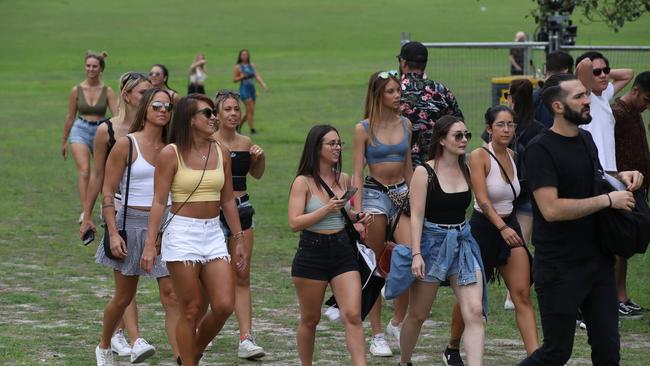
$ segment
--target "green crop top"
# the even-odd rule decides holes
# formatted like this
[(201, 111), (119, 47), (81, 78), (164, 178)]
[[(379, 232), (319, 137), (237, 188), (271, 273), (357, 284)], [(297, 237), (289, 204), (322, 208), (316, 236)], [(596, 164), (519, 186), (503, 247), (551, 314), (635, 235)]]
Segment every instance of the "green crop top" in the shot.
[(105, 84), (103, 87), (99, 99), (95, 105), (91, 106), (87, 103), (82, 87), (79, 84), (77, 87), (77, 99), (76, 103), (77, 109), (79, 115), (88, 115), (105, 116), (108, 106), (107, 95), (107, 87)]

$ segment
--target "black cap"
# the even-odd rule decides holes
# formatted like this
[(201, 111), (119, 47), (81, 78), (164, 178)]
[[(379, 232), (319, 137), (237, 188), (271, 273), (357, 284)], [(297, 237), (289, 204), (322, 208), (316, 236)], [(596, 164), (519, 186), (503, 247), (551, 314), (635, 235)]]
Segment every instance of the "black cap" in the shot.
[(402, 45), (399, 57), (405, 61), (418, 62), (427, 62), (428, 56), (428, 52), (426, 47), (421, 43), (416, 41), (412, 41)]

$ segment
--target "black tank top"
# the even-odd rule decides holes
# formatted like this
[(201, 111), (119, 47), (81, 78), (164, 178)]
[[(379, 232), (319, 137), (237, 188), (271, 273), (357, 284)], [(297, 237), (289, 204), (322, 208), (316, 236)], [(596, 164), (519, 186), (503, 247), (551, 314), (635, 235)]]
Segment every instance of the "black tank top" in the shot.
[(431, 181), (427, 189), (428, 190), (425, 211), (425, 218), (430, 222), (438, 224), (444, 224), (449, 225), (462, 223), (465, 219), (466, 209), (469, 207), (471, 199), (471, 188), (464, 192), (450, 193), (445, 193), (441, 187), (436, 174), (427, 164), (427, 169), (432, 176)]
[(231, 151), (230, 155), (231, 157), (231, 166), (233, 185), (233, 191), (247, 191), (246, 177), (249, 171), (251, 163), (251, 159), (249, 151)]

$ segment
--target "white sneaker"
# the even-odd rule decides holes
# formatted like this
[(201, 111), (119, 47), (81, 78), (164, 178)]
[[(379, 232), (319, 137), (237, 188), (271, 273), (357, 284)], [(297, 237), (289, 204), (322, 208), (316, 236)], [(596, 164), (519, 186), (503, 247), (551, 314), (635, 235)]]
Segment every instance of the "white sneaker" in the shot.
[(132, 348), (131, 355), (131, 363), (139, 363), (150, 357), (155, 354), (156, 350), (154, 346), (150, 345), (146, 340), (142, 338), (138, 338), (134, 343)]
[(391, 318), (388, 323), (386, 327), (386, 335), (392, 337), (396, 340), (397, 344), (399, 345), (400, 340), (401, 328), (402, 324), (396, 325), (398, 326), (393, 325), (392, 320)]
[(83, 221), (83, 212), (82, 212), (79, 217), (78, 222), (80, 225)]
[(119, 329), (111, 338), (111, 351), (121, 356), (129, 356), (131, 353), (131, 348), (128, 342), (125, 337), (122, 329)]
[(328, 318), (331, 321), (335, 321), (340, 320), (340, 312), (338, 308), (333, 306), (330, 306), (325, 312), (325, 314)]
[(504, 309), (507, 310), (514, 310), (515, 308), (514, 304), (511, 300), (510, 298), (506, 298), (505, 302), (504, 303)]
[(238, 350), (238, 357), (245, 359), (256, 359), (265, 356), (265, 352), (264, 349), (256, 344), (254, 339), (252, 336), (248, 335), (244, 340), (240, 342)]
[(388, 344), (385, 339), (384, 335), (380, 333), (380, 334), (375, 335), (372, 339), (370, 347), (370, 352), (373, 356), (380, 357), (388, 357), (392, 356), (392, 352)]
[(117, 366), (116, 362), (113, 356), (113, 354), (110, 348), (108, 349), (101, 349), (98, 344), (95, 350), (97, 366)]

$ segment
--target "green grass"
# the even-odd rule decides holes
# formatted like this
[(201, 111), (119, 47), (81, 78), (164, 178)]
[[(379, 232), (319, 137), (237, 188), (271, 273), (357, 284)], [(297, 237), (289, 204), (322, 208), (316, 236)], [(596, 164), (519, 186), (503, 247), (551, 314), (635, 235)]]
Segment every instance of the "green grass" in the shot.
[[(360, 119), (367, 77), (375, 70), (396, 68), (394, 56), (398, 53), (400, 32), (410, 31), (413, 39), (428, 41), (510, 41), (517, 30), (533, 31), (534, 26), (525, 16), (533, 1), (410, 1), (410, 10), (393, 1), (271, 1), (253, 0), (245, 2), (159, 1), (1, 0), (0, 6), (0, 195), (0, 365), (92, 365), (93, 350), (99, 339), (103, 307), (113, 291), (110, 271), (93, 263), (96, 244), (84, 248), (78, 239), (76, 219), (80, 210), (76, 190), (76, 171), (72, 160), (62, 161), (58, 151), (69, 89), (83, 78), (83, 52), (88, 49), (109, 51), (104, 80), (117, 90), (117, 77), (127, 70), (147, 71), (152, 63), (165, 63), (171, 71), (171, 86), (184, 93), (188, 67), (197, 52), (205, 52), (208, 63), (207, 92), (236, 87), (231, 81), (231, 71), (239, 49), (248, 48), (271, 90), (260, 95), (257, 111), (259, 133), (254, 140), (267, 151), (267, 172), (262, 181), (249, 184), (256, 211), (256, 238), (252, 280), (256, 329), (259, 341), (270, 354), (262, 363), (276, 365), (297, 364), (294, 329), (297, 322), (297, 307), (289, 270), (298, 237), (290, 232), (286, 220), (287, 195), (307, 130), (315, 123), (331, 123), (339, 128), (345, 141), (351, 142), (353, 124)], [(459, 58), (447, 52), (430, 59), (429, 74), (457, 89), (473, 86), (457, 93), (472, 130), (480, 132), (480, 114), (488, 105), (489, 78), (503, 72), (506, 59), (498, 54)], [(501, 310), (504, 286), (489, 287), (492, 313), (486, 327), (486, 365), (512, 365), (525, 354), (511, 313)], [(160, 350), (150, 364), (172, 364), (171, 353), (163, 332), (162, 313), (154, 281), (141, 280), (138, 296), (142, 333)], [(416, 363), (437, 363), (448, 334), (449, 314), (453, 296), (443, 288), (416, 351)], [(600, 24), (579, 26), (579, 44), (649, 44), (647, 34), (650, 18), (646, 15), (615, 34)], [(650, 332), (646, 319), (622, 322), (623, 364), (636, 365), (646, 362)], [(341, 326), (323, 321), (317, 335), (316, 363), (331, 365), (348, 363)], [(205, 358), (208, 364), (235, 365), (236, 325), (232, 318)], [(650, 305), (648, 256), (636, 256), (630, 263), (629, 292), (642, 304)], [(589, 350), (584, 332), (577, 333), (572, 364), (588, 364)], [(397, 360), (369, 358), (370, 365), (391, 365)], [(351, 172), (351, 146), (347, 145), (345, 161), (346, 171)]]

